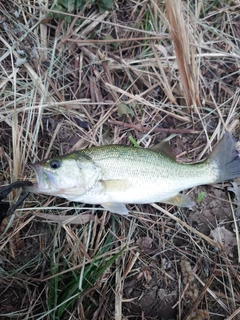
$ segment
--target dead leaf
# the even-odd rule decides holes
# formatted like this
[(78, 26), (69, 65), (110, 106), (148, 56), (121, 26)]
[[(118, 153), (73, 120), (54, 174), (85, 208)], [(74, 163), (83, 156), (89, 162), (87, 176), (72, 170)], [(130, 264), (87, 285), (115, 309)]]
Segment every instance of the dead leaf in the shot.
[(227, 190), (233, 192), (235, 196), (235, 201), (236, 201), (238, 206), (240, 206), (240, 189), (236, 182), (231, 182), (232, 186), (233, 187), (228, 187)]
[(150, 248), (152, 247), (153, 239), (150, 239), (152, 238), (145, 236), (147, 237), (139, 237), (139, 240), (138, 238), (137, 242), (142, 248)]
[(228, 230), (223, 226), (224, 227), (218, 227), (213, 230), (210, 232), (210, 236), (217, 242), (220, 243), (227, 254), (232, 254), (232, 252), (233, 246), (237, 245), (237, 243), (236, 238), (234, 233)]
[(127, 115), (134, 116), (134, 112), (133, 111), (127, 104), (123, 103), (122, 103), (118, 105), (118, 110), (117, 112), (119, 117), (121, 117), (123, 115)]

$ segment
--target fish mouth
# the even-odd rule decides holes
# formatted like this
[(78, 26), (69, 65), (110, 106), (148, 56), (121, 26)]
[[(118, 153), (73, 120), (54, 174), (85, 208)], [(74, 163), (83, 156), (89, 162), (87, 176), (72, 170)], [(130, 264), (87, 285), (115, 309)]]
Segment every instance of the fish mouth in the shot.
[(33, 182), (32, 180), (33, 185), (26, 188), (27, 191), (35, 193), (51, 193), (56, 190), (52, 184), (53, 181), (54, 183), (54, 180), (51, 174), (47, 172), (38, 164), (29, 164), (29, 166), (33, 169), (36, 176), (36, 178)]

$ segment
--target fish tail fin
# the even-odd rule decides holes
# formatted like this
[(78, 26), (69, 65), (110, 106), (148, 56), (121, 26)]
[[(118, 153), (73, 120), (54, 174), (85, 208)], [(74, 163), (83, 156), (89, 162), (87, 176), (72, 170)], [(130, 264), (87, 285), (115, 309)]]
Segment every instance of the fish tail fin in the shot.
[(226, 132), (222, 139), (219, 142), (213, 150), (206, 162), (212, 165), (217, 169), (217, 174), (216, 179), (214, 183), (222, 182), (234, 179), (240, 176), (240, 157), (238, 152), (236, 148), (236, 139), (228, 132)]

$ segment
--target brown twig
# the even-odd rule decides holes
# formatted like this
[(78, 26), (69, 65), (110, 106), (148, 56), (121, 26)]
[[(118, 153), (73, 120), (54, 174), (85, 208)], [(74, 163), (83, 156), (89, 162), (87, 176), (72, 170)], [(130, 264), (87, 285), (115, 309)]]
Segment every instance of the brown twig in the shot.
[(202, 290), (198, 297), (195, 301), (191, 307), (183, 316), (182, 320), (187, 320), (190, 315), (196, 310), (200, 302), (202, 301), (203, 297), (204, 296), (214, 277), (215, 276), (216, 264), (215, 264), (212, 272), (208, 280), (202, 289)]
[[(76, 39), (66, 38), (65, 36), (64, 40), (61, 41), (64, 42), (71, 42), (76, 43), (79, 45), (81, 44), (85, 46), (86, 45), (95, 44), (120, 43), (122, 42), (123, 43), (130, 41), (132, 42), (137, 41), (156, 40), (163, 39), (163, 37), (161, 36), (153, 36), (151, 37), (137, 37), (135, 38), (111, 39), (96, 40), (90, 39)], [(168, 38), (170, 37), (166, 33), (165, 37)]]
[(132, 129), (143, 132), (147, 132), (151, 131), (155, 133), (161, 132), (165, 132), (171, 134), (171, 133), (184, 134), (200, 134), (201, 132), (202, 131), (191, 129), (187, 129), (169, 128), (162, 128), (158, 127), (154, 128), (154, 129), (149, 126), (143, 126), (140, 124), (134, 125), (136, 124), (130, 124), (120, 121), (108, 119), (108, 123), (118, 125), (128, 129)]

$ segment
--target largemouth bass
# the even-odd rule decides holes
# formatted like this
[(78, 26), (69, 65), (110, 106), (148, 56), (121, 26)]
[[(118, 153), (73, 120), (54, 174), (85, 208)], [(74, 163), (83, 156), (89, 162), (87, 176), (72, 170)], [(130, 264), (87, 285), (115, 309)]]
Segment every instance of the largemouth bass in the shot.
[(31, 192), (62, 197), (74, 201), (91, 204), (100, 204), (106, 209), (113, 213), (128, 214), (125, 204), (131, 203), (136, 204), (143, 204), (155, 202), (159, 202), (186, 207), (192, 207), (195, 203), (187, 196), (178, 192), (197, 186), (222, 182), (233, 179), (240, 176), (240, 158), (236, 148), (236, 140), (230, 133), (226, 133), (204, 162), (193, 164), (184, 164), (178, 163), (168, 149), (163, 144), (156, 150), (118, 145), (110, 145), (90, 148), (43, 161), (32, 165), (36, 173), (37, 183), (27, 189)]

